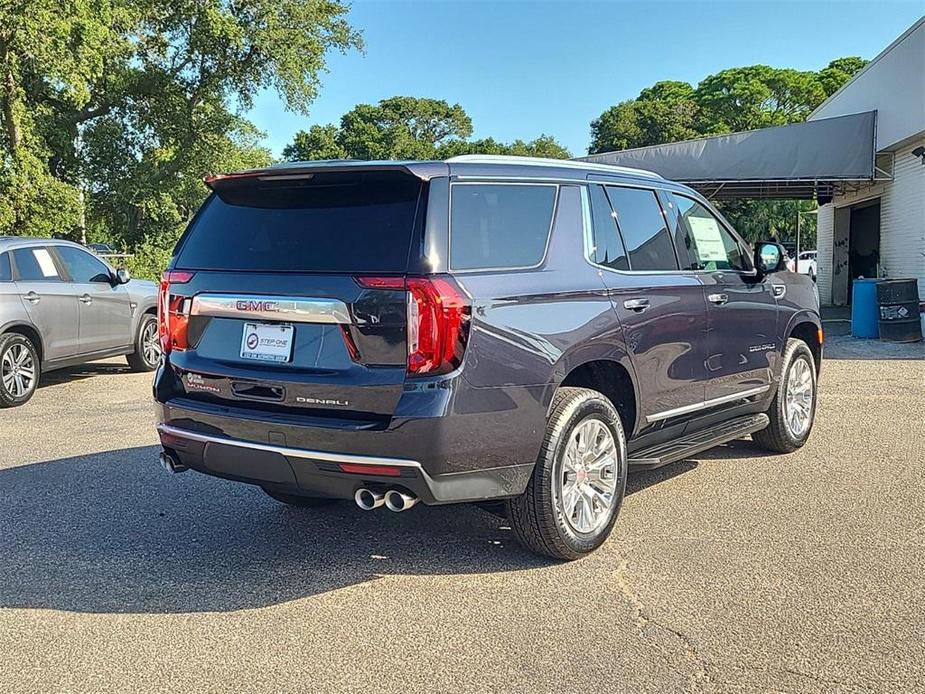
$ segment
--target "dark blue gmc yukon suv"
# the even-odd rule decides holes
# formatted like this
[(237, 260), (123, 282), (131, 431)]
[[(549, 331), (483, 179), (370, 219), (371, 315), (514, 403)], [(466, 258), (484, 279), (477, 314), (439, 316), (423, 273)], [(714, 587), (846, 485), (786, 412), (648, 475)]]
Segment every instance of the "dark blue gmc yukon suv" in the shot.
[(644, 171), (574, 162), (466, 155), (443, 162), (306, 162), (208, 178), (211, 194), (180, 239), (160, 288), (159, 321), (162, 356), (154, 383), (163, 464), (172, 471), (190, 470), (258, 485), (280, 502), (308, 507), (348, 498), (364, 509), (408, 510), (416, 504), (480, 503), (505, 514), (521, 542), (536, 553), (575, 560), (604, 543), (619, 513), (629, 469), (662, 466), (747, 434), (769, 451), (790, 452), (805, 444), (812, 428), (823, 339), (814, 282), (786, 270), (784, 250), (775, 243), (760, 243), (754, 252), (699, 193)]

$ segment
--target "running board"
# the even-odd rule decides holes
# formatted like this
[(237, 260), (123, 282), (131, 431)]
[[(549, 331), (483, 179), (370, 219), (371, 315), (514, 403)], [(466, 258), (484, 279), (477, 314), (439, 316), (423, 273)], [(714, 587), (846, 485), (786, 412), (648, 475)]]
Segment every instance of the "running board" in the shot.
[(711, 427), (669, 442), (656, 445), (633, 453), (628, 462), (629, 466), (635, 470), (654, 469), (690, 457), (713, 447), (747, 435), (765, 428), (769, 425), (769, 418), (765, 413), (741, 416), (721, 423)]

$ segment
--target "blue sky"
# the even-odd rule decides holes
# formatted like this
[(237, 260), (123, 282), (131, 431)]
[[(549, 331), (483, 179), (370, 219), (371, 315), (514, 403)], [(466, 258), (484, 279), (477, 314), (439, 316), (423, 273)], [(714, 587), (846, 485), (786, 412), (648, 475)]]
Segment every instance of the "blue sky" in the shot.
[(545, 2), (420, 0), (416, 2), (357, 0), (350, 9), (349, 22), (364, 33), (365, 53), (330, 54), (329, 71), (308, 116), (287, 112), (273, 92), (262, 92), (249, 116), (267, 135), (266, 142), (277, 156), (296, 132), (313, 124), (335, 123), (357, 103), (371, 103), (395, 95), (431, 97), (461, 104), (473, 119), (474, 137), (494, 137), (500, 140), (531, 139), (542, 133), (553, 135), (576, 155), (584, 153), (590, 140), (589, 123), (605, 109), (658, 80), (682, 80), (694, 83), (723, 68), (760, 63), (800, 69), (819, 69), (833, 59), (854, 54), (871, 59), (925, 13), (925, 0), (864, 2), (648, 2)]

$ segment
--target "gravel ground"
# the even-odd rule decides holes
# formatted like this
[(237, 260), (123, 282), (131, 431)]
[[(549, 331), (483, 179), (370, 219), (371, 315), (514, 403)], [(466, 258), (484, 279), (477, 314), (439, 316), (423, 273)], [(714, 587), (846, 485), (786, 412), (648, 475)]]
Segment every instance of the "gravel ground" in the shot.
[(364, 513), (347, 504), (317, 511), (294, 510), (274, 502), (257, 489), (190, 473), (171, 477), (157, 466), (148, 376), (129, 374), (115, 360), (53, 375), (27, 407), (0, 412), (0, 692), (292, 691), (463, 692), (873, 692), (925, 692), (925, 360), (833, 359), (825, 363), (816, 428), (808, 445), (792, 456), (766, 457), (747, 439), (664, 469), (635, 475), (612, 539), (598, 552), (576, 563), (556, 564), (535, 558), (518, 548), (504, 522), (473, 508), (417, 508), (406, 514)]

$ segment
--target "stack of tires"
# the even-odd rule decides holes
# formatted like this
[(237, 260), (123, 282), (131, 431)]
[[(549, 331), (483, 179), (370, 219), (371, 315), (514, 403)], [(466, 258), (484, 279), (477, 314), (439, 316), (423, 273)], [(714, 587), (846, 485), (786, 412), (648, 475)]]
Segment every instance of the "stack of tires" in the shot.
[(879, 307), (879, 316), (878, 325), (880, 339), (893, 342), (914, 342), (922, 339), (922, 326), (920, 318), (917, 279), (892, 279), (882, 280), (877, 284), (877, 300)]

